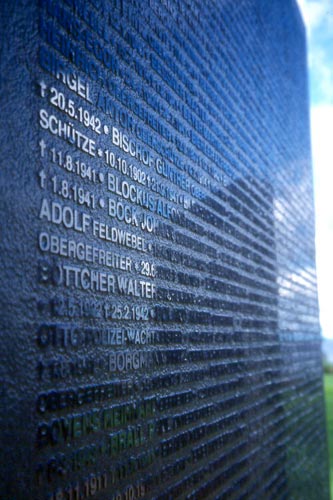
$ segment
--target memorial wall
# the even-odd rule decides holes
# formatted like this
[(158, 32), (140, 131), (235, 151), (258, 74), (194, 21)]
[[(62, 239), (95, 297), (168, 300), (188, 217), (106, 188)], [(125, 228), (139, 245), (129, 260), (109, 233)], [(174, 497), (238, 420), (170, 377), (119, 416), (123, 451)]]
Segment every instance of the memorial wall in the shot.
[(328, 471), (315, 265), (314, 225), (304, 27), (295, 0), (40, 0), (1, 2), (1, 183), (0, 187), (1, 311), (1, 498), (5, 500), (72, 500), (275, 499), (328, 500)]

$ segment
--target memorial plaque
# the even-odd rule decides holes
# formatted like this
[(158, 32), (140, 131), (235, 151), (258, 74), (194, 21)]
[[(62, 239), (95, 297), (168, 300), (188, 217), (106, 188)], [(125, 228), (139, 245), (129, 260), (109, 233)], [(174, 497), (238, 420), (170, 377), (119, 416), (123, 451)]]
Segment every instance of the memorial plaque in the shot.
[(2, 338), (1, 361), (1, 499), (45, 500), (228, 499), (273, 499), (328, 500), (328, 472), (315, 266), (314, 231), (304, 28), (295, 1), (99, 0), (42, 0), (1, 3), (1, 324)]

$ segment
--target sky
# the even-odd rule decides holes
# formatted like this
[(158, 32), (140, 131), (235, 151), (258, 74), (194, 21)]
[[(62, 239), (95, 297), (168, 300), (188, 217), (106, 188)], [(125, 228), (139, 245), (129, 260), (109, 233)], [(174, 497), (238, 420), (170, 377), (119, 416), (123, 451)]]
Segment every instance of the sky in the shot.
[(314, 183), (316, 218), (316, 244), (317, 266), (320, 318), (323, 336), (333, 339), (333, 181), (333, 43), (333, 0), (297, 0), (301, 10), (307, 33), (310, 102), (311, 124), (312, 156), (314, 175)]

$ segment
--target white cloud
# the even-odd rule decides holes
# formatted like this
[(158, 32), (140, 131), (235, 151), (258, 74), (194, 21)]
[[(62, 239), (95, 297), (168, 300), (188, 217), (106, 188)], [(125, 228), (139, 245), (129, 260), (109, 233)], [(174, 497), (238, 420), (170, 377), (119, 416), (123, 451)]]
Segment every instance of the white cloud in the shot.
[(333, 105), (320, 105), (311, 107), (311, 124), (312, 152), (314, 172), (316, 199), (316, 208), (322, 215), (318, 220), (318, 224), (322, 220), (326, 219), (333, 210), (333, 185), (332, 181), (333, 163), (333, 142), (332, 138), (333, 122)]
[(329, 56), (326, 51), (319, 47), (314, 46), (310, 49), (309, 56), (310, 77), (316, 85), (316, 91), (319, 97), (321, 102), (333, 102), (333, 69), (329, 62)]
[(322, 0), (318, 1), (314, 0), (297, 0), (302, 14), (303, 19), (308, 31), (308, 35), (311, 36), (314, 30), (327, 20), (327, 15), (332, 9), (331, 0)]
[(298, 0), (298, 1), (307, 30), (308, 40), (308, 60), (310, 72), (312, 96), (317, 102), (324, 102), (329, 101), (333, 104), (333, 68), (332, 63), (333, 41), (333, 0)]
[(311, 107), (311, 116), (312, 144), (315, 187), (316, 223), (316, 242), (318, 286), (320, 303), (320, 317), (324, 336), (333, 338), (333, 308), (332, 304), (333, 288), (333, 141), (332, 137), (333, 123), (333, 105), (320, 105)]

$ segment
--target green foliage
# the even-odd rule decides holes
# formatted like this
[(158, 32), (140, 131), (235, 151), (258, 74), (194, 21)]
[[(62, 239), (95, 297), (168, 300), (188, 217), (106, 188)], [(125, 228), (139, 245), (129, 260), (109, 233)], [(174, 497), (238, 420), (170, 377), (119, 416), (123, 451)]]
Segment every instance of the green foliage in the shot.
[(324, 361), (323, 365), (324, 373), (327, 374), (333, 374), (333, 364), (327, 361)]

